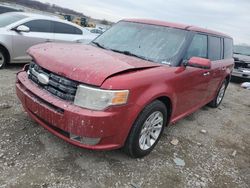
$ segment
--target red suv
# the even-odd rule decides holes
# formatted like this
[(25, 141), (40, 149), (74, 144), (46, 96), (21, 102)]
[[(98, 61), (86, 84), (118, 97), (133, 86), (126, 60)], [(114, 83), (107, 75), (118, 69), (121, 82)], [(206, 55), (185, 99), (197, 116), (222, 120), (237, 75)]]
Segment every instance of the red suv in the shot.
[(88, 45), (51, 43), (34, 46), (28, 50), (29, 55), (33, 57), (33, 62), (17, 74), (16, 92), (28, 114), (43, 127), (68, 142), (84, 148), (99, 150), (106, 150), (122, 148), (132, 157), (142, 157), (150, 153), (157, 143), (166, 124), (175, 122), (208, 104), (213, 107), (220, 105), (227, 87), (233, 67), (232, 49), (233, 41), (231, 37), (220, 33), (196, 27), (158, 21), (133, 19), (120, 21), (114, 26)]

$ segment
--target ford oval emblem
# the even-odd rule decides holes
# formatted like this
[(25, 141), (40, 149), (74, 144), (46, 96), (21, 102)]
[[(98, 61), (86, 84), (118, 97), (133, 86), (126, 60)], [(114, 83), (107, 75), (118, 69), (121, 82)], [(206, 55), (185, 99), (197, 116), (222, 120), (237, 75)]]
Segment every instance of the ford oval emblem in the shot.
[(49, 77), (46, 75), (41, 73), (40, 72), (37, 76), (38, 81), (42, 84), (44, 85), (48, 85), (49, 83)]

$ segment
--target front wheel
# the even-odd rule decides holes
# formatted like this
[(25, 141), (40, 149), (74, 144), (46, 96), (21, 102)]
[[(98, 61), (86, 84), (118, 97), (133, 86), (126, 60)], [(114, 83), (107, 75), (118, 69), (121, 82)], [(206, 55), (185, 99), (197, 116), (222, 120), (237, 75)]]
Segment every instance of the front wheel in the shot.
[(136, 120), (131, 130), (124, 147), (126, 153), (132, 157), (136, 158), (140, 158), (145, 156), (149, 154), (153, 149), (158, 142), (166, 124), (167, 120), (167, 109), (165, 105), (161, 102), (157, 100), (146, 106), (139, 116)]
[(0, 69), (4, 68), (7, 63), (7, 60), (5, 51), (0, 47)]
[(224, 80), (216, 96), (209, 104), (209, 106), (214, 107), (212, 108), (217, 108), (221, 103), (224, 97), (226, 89), (228, 84), (227, 80)]

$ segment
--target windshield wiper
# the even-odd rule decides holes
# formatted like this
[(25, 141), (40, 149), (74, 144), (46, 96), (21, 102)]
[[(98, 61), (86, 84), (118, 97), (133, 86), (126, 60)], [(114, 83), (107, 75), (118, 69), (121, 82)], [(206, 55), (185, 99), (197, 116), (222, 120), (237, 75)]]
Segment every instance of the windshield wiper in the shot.
[(90, 42), (92, 43), (99, 47), (103, 49), (107, 49), (99, 43), (97, 42)]
[(121, 50), (109, 49), (112, 51), (120, 53), (131, 56), (139, 58), (146, 60), (150, 60), (146, 58), (146, 57), (134, 54), (129, 51), (119, 51)]

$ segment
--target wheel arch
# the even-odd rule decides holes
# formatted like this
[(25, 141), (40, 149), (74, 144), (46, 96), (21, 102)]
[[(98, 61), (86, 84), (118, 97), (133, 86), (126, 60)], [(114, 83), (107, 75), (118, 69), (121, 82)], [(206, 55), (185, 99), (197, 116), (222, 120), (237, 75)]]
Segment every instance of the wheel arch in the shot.
[(165, 93), (160, 93), (162, 94), (158, 94), (153, 97), (152, 96), (145, 101), (146, 102), (140, 105), (141, 107), (138, 112), (135, 120), (137, 119), (139, 115), (143, 110), (146, 106), (157, 100), (161, 102), (166, 106), (167, 110), (167, 125), (171, 120), (173, 110), (174, 112), (173, 108), (174, 108), (173, 104), (174, 104), (173, 102), (174, 96), (169, 96)]
[(167, 117), (167, 125), (170, 121), (171, 122), (172, 115), (175, 110), (175, 106), (177, 95), (176, 97), (176, 93), (173, 87), (169, 84), (156, 84), (158, 85), (153, 85), (153, 86), (149, 88), (140, 95), (139, 98), (136, 99), (137, 102), (136, 103), (139, 107), (138, 111), (137, 112), (137, 118), (143, 109), (148, 105), (157, 100), (161, 101), (166, 107), (168, 112)]
[(166, 106), (167, 110), (167, 126), (169, 123), (171, 118), (172, 112), (172, 102), (170, 98), (171, 97), (166, 96), (162, 96), (157, 98), (154, 100), (158, 100), (160, 101)]
[(225, 80), (227, 81), (227, 85), (228, 85), (231, 79), (231, 75), (230, 74), (226, 76)]

